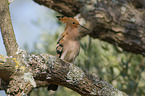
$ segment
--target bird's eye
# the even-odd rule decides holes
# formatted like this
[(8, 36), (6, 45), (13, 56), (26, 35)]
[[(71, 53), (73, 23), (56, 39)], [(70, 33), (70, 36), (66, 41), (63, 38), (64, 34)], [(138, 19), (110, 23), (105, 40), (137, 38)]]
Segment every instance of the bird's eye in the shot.
[(75, 24), (75, 22), (72, 23)]

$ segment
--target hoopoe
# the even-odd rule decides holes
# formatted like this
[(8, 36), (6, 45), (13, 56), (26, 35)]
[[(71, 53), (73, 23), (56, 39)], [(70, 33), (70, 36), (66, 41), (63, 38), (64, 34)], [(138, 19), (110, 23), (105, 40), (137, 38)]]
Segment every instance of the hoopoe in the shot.
[[(62, 22), (66, 23), (65, 30), (61, 35), (59, 39), (58, 40), (56, 48), (56, 53), (58, 57), (59, 58), (70, 63), (74, 62), (75, 59), (78, 55), (80, 51), (80, 45), (79, 40), (81, 39), (81, 35), (78, 29), (81, 27), (82, 28), (84, 28), (89, 31), (91, 32), (93, 31), (91, 31), (85, 27), (79, 24), (79, 23), (76, 19), (69, 17), (61, 16), (57, 16), (58, 19)], [(52, 84), (51, 83), (48, 87), (48, 90), (51, 90), (56, 91), (58, 87), (58, 85)]]

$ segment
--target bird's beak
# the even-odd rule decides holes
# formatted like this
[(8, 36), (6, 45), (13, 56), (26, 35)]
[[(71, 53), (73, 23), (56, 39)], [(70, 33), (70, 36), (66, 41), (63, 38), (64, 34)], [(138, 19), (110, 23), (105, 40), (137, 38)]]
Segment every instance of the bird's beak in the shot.
[(92, 33), (94, 32), (91, 31), (87, 28), (81, 25), (80, 24), (81, 27), (87, 30)]

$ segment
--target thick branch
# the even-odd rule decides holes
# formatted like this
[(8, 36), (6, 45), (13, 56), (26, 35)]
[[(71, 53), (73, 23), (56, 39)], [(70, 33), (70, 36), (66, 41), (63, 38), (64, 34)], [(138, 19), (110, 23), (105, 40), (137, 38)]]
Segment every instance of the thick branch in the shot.
[[(22, 58), (21, 61), (23, 63), (20, 63), (20, 60), (16, 61), (18, 60), (8, 57), (6, 57), (0, 61), (0, 71), (7, 68), (5, 65), (6, 64), (12, 65), (14, 67), (13, 70), (9, 70), (14, 74), (10, 74), (11, 79), (9, 82), (7, 93), (10, 94), (15, 95), (19, 95), (20, 93), (24, 93), (29, 94), (33, 87), (42, 87), (46, 86), (50, 83), (61, 85), (69, 88), (77, 92), (83, 96), (87, 96), (106, 95), (112, 95), (116, 96), (119, 94), (123, 94), (121, 95), (126, 96), (126, 94), (113, 87), (113, 86), (109, 84), (105, 81), (98, 77), (90, 74), (88, 75), (78, 67), (73, 64), (65, 62), (53, 56), (45, 54), (39, 55), (34, 55), (32, 54), (30, 55), (23, 51), (22, 52), (18, 54), (23, 54), (21, 58)], [(3, 79), (3, 77), (0, 77), (1, 78)], [(11, 66), (10, 69), (12, 68)], [(34, 80), (35, 78), (35, 82)], [(43, 85), (42, 83), (43, 81)]]
[(15, 55), (17, 51), (18, 45), (16, 41), (16, 40), (13, 29), (11, 20), (10, 15), (8, 3), (8, 0), (0, 0), (0, 26), (3, 39), (3, 40), (6, 50), (8, 56), (13, 56)]
[[(125, 50), (126, 51), (134, 53), (141, 54), (144, 56), (145, 56), (145, 14), (145, 9), (140, 9), (145, 7), (143, 6), (145, 5), (139, 5), (143, 7), (139, 8), (139, 9), (132, 3), (127, 1), (132, 1), (130, 0), (105, 0), (74, 0), (71, 2), (72, 0), (33, 0), (36, 2), (40, 4), (42, 4), (59, 12), (66, 16), (74, 16), (80, 13), (90, 25), (90, 29), (94, 30), (93, 31), (93, 34), (89, 34), (94, 38), (98, 38), (100, 39), (119, 46)], [(76, 12), (75, 8), (77, 8), (73, 6), (78, 5), (77, 10)], [(64, 10), (63, 8), (64, 7), (68, 7)], [(71, 11), (68, 10), (73, 10), (73, 12)], [(62, 6), (61, 3), (62, 5), (63, 3), (63, 7)], [(54, 6), (56, 7), (51, 7)]]
[(73, 0), (33, 0), (39, 3), (40, 5), (44, 5), (57, 11), (63, 14), (67, 14), (67, 16), (72, 16), (70, 17), (74, 16), (80, 12), (80, 10), (79, 10), (82, 6), (83, 5), (81, 1), (77, 0), (79, 1)]

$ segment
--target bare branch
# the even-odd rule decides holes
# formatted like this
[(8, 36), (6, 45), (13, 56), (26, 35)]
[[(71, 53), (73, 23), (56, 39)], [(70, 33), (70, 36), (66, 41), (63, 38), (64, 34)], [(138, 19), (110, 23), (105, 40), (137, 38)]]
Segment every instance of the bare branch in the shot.
[[(9, 57), (5, 57), (4, 59), (0, 61), (0, 71), (6, 67), (5, 64), (8, 64), (13, 66), (14, 68), (10, 71), (14, 74), (10, 74), (11, 81), (10, 79), (9, 83), (10, 82), (8, 86), (7, 93), (9, 94), (18, 95), (21, 93), (29, 94), (29, 93), (37, 84), (37, 87), (47, 86), (50, 83), (61, 85), (69, 88), (75, 91), (83, 96), (87, 96), (106, 95), (112, 95), (116, 96), (116, 94), (121, 94), (124, 96), (126, 96), (126, 94), (113, 87), (113, 86), (109, 84), (105, 81), (97, 76), (89, 74), (88, 76), (87, 74), (78, 67), (73, 64), (65, 62), (59, 59), (54, 56), (49, 55), (45, 54), (37, 55), (32, 54), (30, 55), (28, 54), (24, 51), (18, 54), (23, 54), (21, 58), (21, 61)], [(39, 83), (42, 82), (43, 82), (43, 84)], [(1, 78), (3, 79), (3, 77), (0, 77)], [(35, 81), (34, 79), (35, 77)]]
[(8, 0), (0, 0), (0, 26), (3, 39), (6, 50), (8, 56), (13, 56), (15, 55), (17, 51), (18, 45), (16, 41), (15, 35), (14, 33), (12, 24), (9, 10)]

